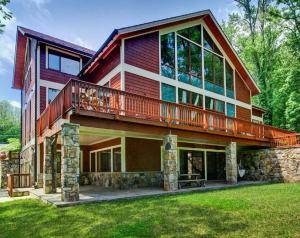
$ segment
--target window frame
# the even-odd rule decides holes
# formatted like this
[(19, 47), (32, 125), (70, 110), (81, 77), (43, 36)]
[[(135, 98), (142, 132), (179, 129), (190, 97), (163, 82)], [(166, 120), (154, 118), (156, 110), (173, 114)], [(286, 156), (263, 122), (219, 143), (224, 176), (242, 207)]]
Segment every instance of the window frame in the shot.
[[(159, 30), (159, 44), (160, 50), (161, 48), (161, 36), (172, 32), (175, 33), (175, 68), (176, 77), (173, 83), (171, 79), (163, 76), (159, 66), (160, 84), (165, 83), (175, 87), (177, 92), (179, 87), (180, 88), (190, 91), (202, 94), (204, 98), (203, 101), (203, 108), (205, 108), (205, 96), (213, 97), (225, 102), (230, 102), (236, 104), (235, 75), (237, 73), (235, 65), (231, 61), (218, 42), (215, 37), (211, 32), (209, 28), (206, 23), (202, 20), (194, 20), (194, 21), (174, 26)], [(190, 40), (178, 33), (181, 30), (193, 27), (198, 25), (202, 26), (201, 27), (201, 36), (202, 44), (195, 42), (191, 41), (191, 42), (195, 44), (200, 46), (202, 50), (202, 60), (201, 58), (202, 66), (202, 88), (201, 88), (181, 82), (178, 79), (177, 73), (178, 69), (177, 62), (177, 35), (185, 39)], [(206, 50), (217, 56), (221, 57), (223, 59), (222, 66), (223, 70), (222, 72), (224, 84), (222, 85), (224, 93), (222, 94), (211, 91), (205, 89), (204, 64), (204, 51)], [(234, 97), (227, 97), (226, 78), (226, 60), (233, 71), (233, 79)], [(203, 30), (205, 30), (213, 41), (216, 46), (220, 51), (222, 55), (220, 55), (212, 50), (208, 49), (203, 46), (204, 36)], [(159, 51), (159, 65), (161, 65), (161, 50)], [(178, 104), (178, 96), (176, 102)], [(162, 98), (160, 93), (161, 100)]]
[[(122, 154), (122, 145), (120, 144), (118, 145), (112, 146), (99, 149), (94, 150), (89, 152), (89, 172), (93, 172), (91, 170), (91, 154), (94, 153), (95, 153), (95, 160), (94, 164), (95, 172), (92, 173), (110, 173), (114, 172), (113, 159), (113, 150), (116, 148), (120, 148)], [(103, 171), (98, 171), (98, 152), (104, 151), (106, 150), (110, 150), (110, 171), (102, 172)], [(116, 173), (122, 172), (122, 156), (121, 159), (121, 164), (120, 171), (114, 173)]]
[[(211, 97), (206, 95), (205, 97), (205, 110), (206, 110), (222, 114), (222, 115), (226, 115), (226, 104), (227, 102), (214, 98)], [(217, 103), (216, 103), (217, 101), (223, 103), (224, 107), (224, 112), (221, 112), (216, 110), (217, 108)], [(207, 100), (206, 98), (209, 98), (213, 100), (213, 109), (207, 108), (206, 105)]]
[[(46, 69), (65, 74), (75, 76), (81, 71), (82, 67), (82, 57), (79, 55), (66, 51), (46, 45)], [(75, 74), (75, 75), (64, 72), (61, 71), (61, 57), (62, 57), (76, 61), (77, 61), (78, 58), (79, 68), (79, 70), (77, 74)], [(59, 57), (59, 71), (58, 69), (54, 69), (49, 67), (49, 56), (51, 53), (51, 51), (53, 52), (52, 54), (55, 55)]]
[[(203, 109), (203, 96), (202, 94), (191, 91), (188, 90), (180, 87), (177, 88), (178, 99), (178, 103), (183, 105), (187, 105), (200, 108), (201, 109)], [(180, 99), (180, 95), (179, 91), (181, 90), (186, 91), (188, 95), (188, 102), (186, 103), (180, 102), (179, 97)], [(194, 105), (193, 102), (193, 94), (198, 95), (199, 95), (200, 100), (201, 102), (201, 106)]]

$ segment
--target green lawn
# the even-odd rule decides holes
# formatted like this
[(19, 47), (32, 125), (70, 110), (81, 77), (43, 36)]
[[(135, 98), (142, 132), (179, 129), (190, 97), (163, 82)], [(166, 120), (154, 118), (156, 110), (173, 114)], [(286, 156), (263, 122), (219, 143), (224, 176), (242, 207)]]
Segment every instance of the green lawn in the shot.
[(202, 193), (194, 193), (179, 195), (147, 198), (134, 200), (120, 201), (83, 205), (67, 208), (57, 208), (46, 205), (36, 200), (20, 200), (0, 204), (0, 237), (75, 237), (209, 237), (300, 237), (300, 184), (270, 184), (272, 185), (253, 186)]

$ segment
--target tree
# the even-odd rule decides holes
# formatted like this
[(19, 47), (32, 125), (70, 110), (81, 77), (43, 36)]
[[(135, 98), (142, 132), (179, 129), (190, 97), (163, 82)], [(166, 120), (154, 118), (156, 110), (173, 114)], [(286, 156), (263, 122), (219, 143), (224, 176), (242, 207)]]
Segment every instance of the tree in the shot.
[(265, 116), (265, 123), (286, 129), (300, 131), (299, 119), (297, 114), (300, 106), (299, 101), (300, 76), (299, 72), (300, 66), (300, 0), (235, 0), (240, 11), (229, 15), (229, 20), (223, 23), (223, 29), (234, 47), (246, 65), (261, 90), (261, 94), (254, 97), (253, 103), (267, 109)]
[(11, 105), (9, 102), (4, 100), (5, 101), (0, 101), (0, 143), (7, 143), (9, 138), (15, 138), (20, 139), (20, 134), (21, 130), (20, 123), (20, 109)]
[(3, 33), (3, 30), (5, 26), (5, 21), (10, 20), (12, 16), (12, 14), (6, 7), (6, 5), (11, 1), (9, 0), (0, 0), (0, 34)]

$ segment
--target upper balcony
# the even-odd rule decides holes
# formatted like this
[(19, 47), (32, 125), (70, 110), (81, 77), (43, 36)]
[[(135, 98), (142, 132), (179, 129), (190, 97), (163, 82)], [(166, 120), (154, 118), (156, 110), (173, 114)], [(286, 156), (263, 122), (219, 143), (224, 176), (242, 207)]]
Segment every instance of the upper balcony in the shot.
[(47, 107), (38, 120), (38, 136), (42, 136), (45, 131), (51, 128), (58, 119), (65, 118), (69, 111), (73, 112), (71, 113), (92, 117), (120, 120), (165, 127), (223, 136), (246, 139), (264, 143), (270, 146), (291, 146), (299, 144), (299, 139), (295, 133), (269, 126), (235, 118), (229, 117), (219, 113), (213, 112), (188, 105), (177, 104), (138, 95), (81, 81), (73, 79), (71, 79), (52, 102)]

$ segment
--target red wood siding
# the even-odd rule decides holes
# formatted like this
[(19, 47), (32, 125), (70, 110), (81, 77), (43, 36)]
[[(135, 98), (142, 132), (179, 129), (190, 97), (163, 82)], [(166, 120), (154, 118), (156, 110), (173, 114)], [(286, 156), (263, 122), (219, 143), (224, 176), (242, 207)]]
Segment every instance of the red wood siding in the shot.
[(40, 50), (40, 78), (43, 80), (47, 80), (53, 82), (64, 84), (65, 84), (72, 78), (78, 79), (78, 77), (60, 72), (55, 70), (47, 69), (46, 66), (46, 47), (45, 45), (41, 45)]
[(41, 86), (40, 89), (40, 114), (45, 110), (47, 102), (46, 99), (47, 101), (46, 94), (46, 87)]
[(127, 72), (125, 72), (125, 91), (132, 93), (134, 93), (140, 95), (154, 98), (159, 99), (160, 97), (160, 93), (159, 82), (151, 79), (140, 76)]
[(248, 109), (238, 106), (236, 106), (236, 116), (237, 118), (249, 121), (251, 121), (251, 113), (250, 109)]
[(235, 73), (235, 79), (236, 95), (236, 99), (243, 102), (250, 104), (251, 99), (250, 98), (250, 91), (247, 87), (244, 82), (240, 77), (238, 73)]
[(159, 33), (155, 32), (144, 35), (132, 38), (125, 40), (125, 63), (144, 69), (159, 74)]
[(121, 90), (121, 76), (119, 72), (118, 74), (113, 77), (110, 81), (110, 87), (116, 89)]
[(120, 47), (116, 47), (107, 57), (98, 64), (92, 73), (84, 76), (84, 78), (85, 80), (93, 83), (97, 83), (104, 77), (112, 70), (120, 64)]
[[(151, 171), (161, 171), (161, 149), (162, 141), (158, 140), (153, 140), (137, 138), (130, 138), (126, 137), (126, 171), (130, 172)], [(146, 151), (152, 152), (150, 153), (144, 152)]]

